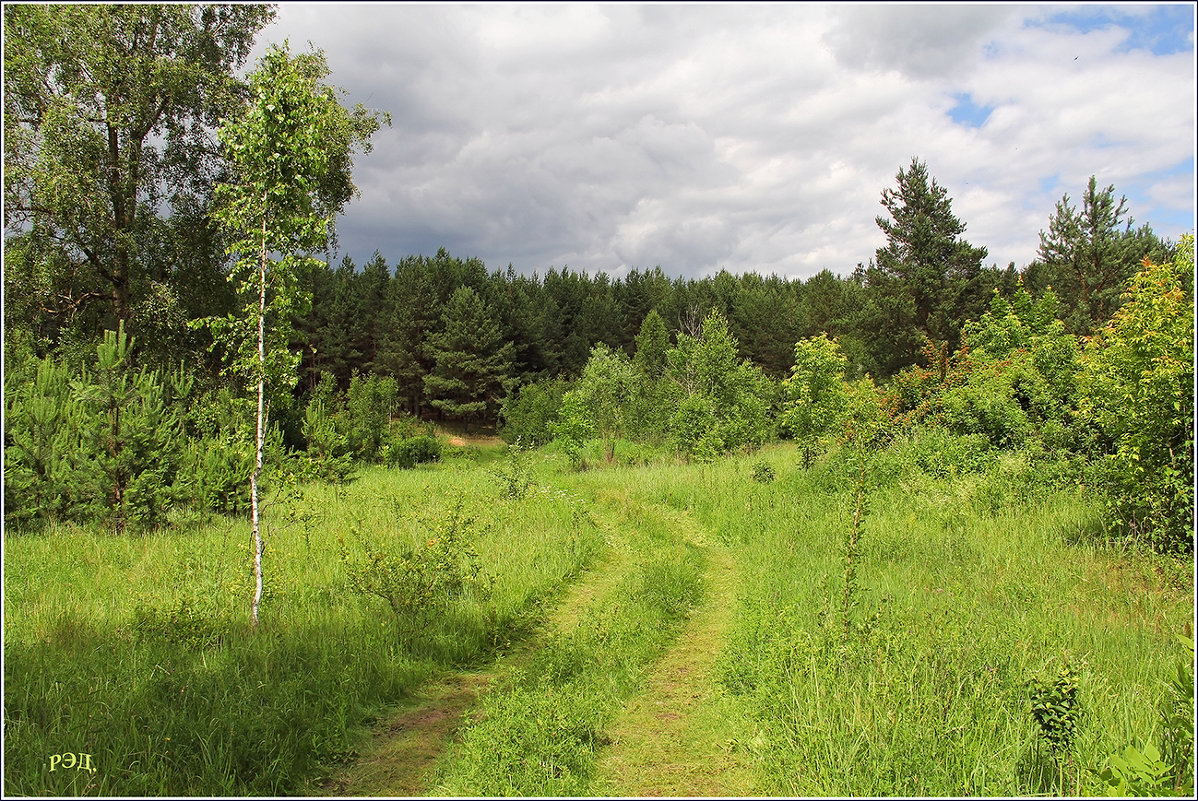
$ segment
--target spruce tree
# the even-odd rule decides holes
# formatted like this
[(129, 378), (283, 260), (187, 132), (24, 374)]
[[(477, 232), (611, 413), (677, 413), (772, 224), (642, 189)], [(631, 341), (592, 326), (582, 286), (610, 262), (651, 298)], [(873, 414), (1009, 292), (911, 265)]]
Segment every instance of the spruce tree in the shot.
[(429, 351), (434, 360), (434, 368), (423, 378), (429, 403), (450, 418), (463, 420), (467, 423), (481, 419), (494, 419), (510, 380), (514, 349), (511, 343), (504, 340), (492, 311), (474, 289), (464, 286), (454, 292), (442, 313), (440, 330), (428, 337)]

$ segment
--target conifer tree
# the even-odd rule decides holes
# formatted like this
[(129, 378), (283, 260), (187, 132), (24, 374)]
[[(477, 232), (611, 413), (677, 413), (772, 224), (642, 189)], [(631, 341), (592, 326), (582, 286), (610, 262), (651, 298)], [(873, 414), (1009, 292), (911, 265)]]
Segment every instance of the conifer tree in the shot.
[(434, 360), (434, 368), (423, 378), (429, 403), (450, 418), (465, 420), (466, 424), (481, 419), (494, 419), (501, 401), (507, 390), (513, 363), (514, 346), (502, 338), (498, 323), (487, 304), (472, 287), (464, 286), (454, 292), (442, 313), (440, 330), (429, 336), (429, 351)]
[(1041, 290), (1051, 286), (1064, 306), (1063, 319), (1071, 333), (1088, 335), (1108, 321), (1121, 303), (1121, 294), (1146, 257), (1159, 262), (1167, 259), (1169, 254), (1147, 225), (1133, 230), (1133, 220), (1128, 213), (1126, 196), (1115, 199), (1113, 185), (1098, 190), (1095, 176), (1091, 176), (1079, 208), (1075, 207), (1067, 194), (1057, 203), (1047, 231), (1041, 230), (1037, 264), (1029, 265), (1030, 281), (1034, 289)]
[(984, 312), (988, 298), (981, 280), (981, 264), (988, 251), (961, 238), (966, 226), (952, 213), (951, 202), (946, 189), (929, 175), (926, 163), (914, 158), (908, 169), (900, 169), (896, 177), (897, 189), (883, 189), (882, 202), (890, 217), (877, 216), (876, 223), (886, 236), (887, 246), (876, 250), (876, 261), (865, 274), (874, 309), (868, 322), (877, 361), (887, 375), (913, 363), (928, 338), (938, 350), (950, 353), (958, 347), (962, 322)]

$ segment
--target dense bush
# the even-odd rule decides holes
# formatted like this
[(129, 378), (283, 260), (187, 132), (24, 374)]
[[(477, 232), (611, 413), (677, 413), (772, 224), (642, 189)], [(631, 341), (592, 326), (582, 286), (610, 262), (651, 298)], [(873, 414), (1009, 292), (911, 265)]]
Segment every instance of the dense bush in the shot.
[(1081, 378), (1082, 418), (1098, 434), (1094, 446), (1103, 468), (1105, 483), (1110, 495), (1110, 511), (1132, 538), (1163, 552), (1193, 552), (1194, 542), (1194, 377), (1193, 295), (1184, 288), (1193, 284), (1194, 237), (1184, 236), (1174, 264), (1154, 264), (1146, 259), (1124, 296), (1125, 302), (1106, 327), (1091, 339), (1085, 351)]
[(84, 448), (85, 408), (72, 392), (70, 371), (54, 359), (48, 357), (6, 369), (4, 376), (4, 493), (6, 522), (19, 524), (43, 520), (85, 519), (90, 515), (88, 490), (95, 482), (95, 468)]
[(344, 433), (350, 450), (358, 461), (374, 463), (382, 460), (388, 430), (398, 403), (398, 388), (394, 378), (372, 375), (365, 377), (356, 374), (351, 380), (346, 396), (345, 406)]
[(411, 468), (419, 464), (439, 461), (442, 454), (441, 442), (434, 436), (429, 434), (421, 434), (414, 436), (401, 438), (388, 444), (386, 448), (386, 463), (390, 466), (400, 468)]
[(181, 372), (169, 374), (131, 366), (130, 341), (122, 331), (108, 332), (97, 348), (94, 364), (73, 372), (50, 357), (23, 363), (5, 377), (5, 520), (16, 523), (53, 519), (66, 520), (102, 519), (122, 531), (131, 524), (144, 530), (160, 527), (170, 507), (185, 500), (186, 475), (181, 475), (183, 431), (180, 408), (191, 392), (191, 380)]
[(803, 449), (805, 466), (810, 466), (815, 455), (821, 448), (827, 435), (838, 429), (848, 406), (848, 396), (844, 381), (847, 360), (841, 352), (837, 343), (823, 335), (796, 342), (791, 375), (782, 383), (780, 420), (783, 431), (800, 443)]
[(698, 337), (679, 333), (676, 346), (667, 352), (668, 376), (675, 386), (680, 399), (669, 422), (670, 439), (686, 458), (704, 459), (727, 452), (759, 447), (773, 435), (773, 422), (770, 413), (777, 395), (777, 389), (758, 367), (738, 357), (738, 342), (729, 332), (727, 320), (716, 310), (705, 319)]
[(544, 445), (553, 439), (552, 424), (556, 420), (568, 387), (567, 383), (559, 379), (549, 379), (525, 385), (506, 397), (501, 406), (498, 433), (509, 444), (518, 441), (534, 447)]

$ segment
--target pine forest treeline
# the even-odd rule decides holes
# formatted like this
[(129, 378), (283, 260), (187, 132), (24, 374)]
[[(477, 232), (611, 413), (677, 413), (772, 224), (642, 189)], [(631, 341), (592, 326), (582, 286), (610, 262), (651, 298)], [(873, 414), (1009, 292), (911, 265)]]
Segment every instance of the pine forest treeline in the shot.
[[(645, 443), (687, 459), (706, 459), (787, 436), (802, 440), (808, 462), (841, 424), (899, 432), (935, 429), (994, 449), (1031, 448), (1092, 465), (1124, 526), (1167, 550), (1193, 549), (1193, 237), (1167, 242), (1131, 218), (1126, 199), (1092, 176), (1076, 201), (1066, 194), (1046, 215), (1036, 259), (1022, 267), (989, 265), (926, 162), (914, 157), (881, 192), (878, 226), (887, 240), (865, 264), (831, 266), (804, 280), (748, 272), (683, 279), (690, 265), (631, 269), (618, 275), (530, 265), (489, 266), (467, 254), (376, 254), (364, 264), (337, 258), (333, 210), (352, 198), (350, 147), (389, 120), (385, 112), (339, 109), (320, 137), (297, 131), (293, 157), (277, 156), (270, 169), (297, 170), (320, 207), (304, 231), (307, 253), (284, 253), (285, 287), (261, 290), (259, 319), (278, 342), (269, 394), (248, 391), (241, 326), (247, 318), (230, 255), (245, 247), (228, 183), (256, 144), (219, 143), (217, 133), (250, 118), (251, 86), (234, 76), (274, 13), (270, 6), (5, 6), (4, 335), (4, 519), (20, 528), (54, 520), (104, 520), (118, 529), (161, 526), (176, 508), (242, 515), (258, 448), (269, 466), (263, 481), (348, 480), (359, 461), (404, 467), (438, 456), (435, 421), (490, 428), (530, 445), (556, 441), (577, 463), (584, 442), (598, 439), (611, 460), (620, 441)], [(263, 130), (289, 118), (259, 89)], [(309, 176), (302, 164), (319, 156), (328, 176)], [(267, 424), (253, 441), (254, 408)], [(295, 62), (323, 65), (319, 50)]]

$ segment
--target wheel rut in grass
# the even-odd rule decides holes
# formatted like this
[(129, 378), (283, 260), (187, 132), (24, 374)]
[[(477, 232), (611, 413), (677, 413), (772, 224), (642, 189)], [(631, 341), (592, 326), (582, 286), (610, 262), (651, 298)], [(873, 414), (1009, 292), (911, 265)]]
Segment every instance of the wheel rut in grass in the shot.
[(482, 671), (448, 675), (428, 683), (415, 693), (409, 705), (376, 726), (375, 735), (360, 758), (321, 788), (324, 794), (342, 796), (414, 796), (425, 792), (425, 777), (466, 712), (496, 677), (496, 672)]
[[(430, 792), (435, 765), (484, 693), (503, 686), (528, 661), (540, 646), (540, 638), (533, 636), (482, 669), (445, 674), (424, 684), (411, 699), (375, 725), (374, 734), (357, 760), (320, 786), (318, 793), (335, 796), (417, 796)], [(546, 635), (567, 632), (587, 606), (614, 590), (632, 566), (625, 543), (609, 534), (606, 548), (566, 592), (556, 608), (548, 614), (542, 629)]]
[(599, 754), (594, 789), (597, 795), (636, 796), (742, 797), (755, 794), (752, 769), (730, 745), (741, 733), (727, 697), (721, 693), (716, 674), (716, 661), (725, 642), (736, 606), (739, 577), (736, 562), (726, 546), (706, 542), (687, 513), (676, 513), (680, 530), (689, 531), (689, 539), (702, 549), (707, 559), (704, 599), (693, 609), (674, 646), (651, 668), (641, 692), (628, 703), (607, 732), (612, 745)]

